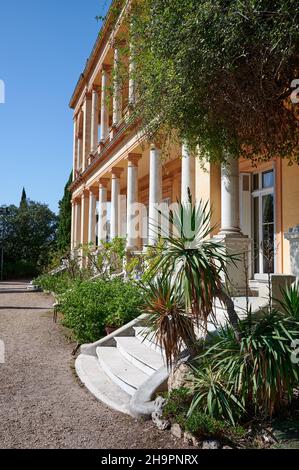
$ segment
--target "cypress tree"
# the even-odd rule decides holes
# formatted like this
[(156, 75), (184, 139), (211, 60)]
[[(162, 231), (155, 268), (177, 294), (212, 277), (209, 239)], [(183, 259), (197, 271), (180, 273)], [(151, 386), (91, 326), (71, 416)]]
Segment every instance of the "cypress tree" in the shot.
[(23, 188), (21, 198), (20, 204), (20, 208), (25, 207), (29, 206), (28, 205), (27, 201), (27, 197), (26, 192), (24, 186)]
[(64, 251), (68, 250), (70, 248), (71, 236), (71, 193), (68, 189), (72, 181), (72, 172), (65, 187), (64, 192), (63, 198), (59, 202), (58, 228), (57, 237), (57, 245), (59, 250)]

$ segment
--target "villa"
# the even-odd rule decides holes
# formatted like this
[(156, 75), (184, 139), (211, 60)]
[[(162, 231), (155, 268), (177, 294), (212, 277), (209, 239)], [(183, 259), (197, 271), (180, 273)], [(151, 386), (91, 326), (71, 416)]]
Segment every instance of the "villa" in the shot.
[[(299, 165), (289, 165), (286, 159), (278, 158), (253, 166), (251, 162), (243, 159), (224, 165), (208, 163), (204, 166), (188, 153), (187, 144), (172, 145), (166, 158), (161, 156), (161, 150), (156, 142), (148, 142), (130, 118), (136, 97), (133, 75), (134, 63), (128, 58), (127, 63), (129, 79), (125, 86), (120, 87), (116, 79), (120, 58), (119, 45), (123, 39), (125, 31), (122, 19), (125, 12), (125, 6), (115, 26), (111, 29), (111, 19), (108, 15), (71, 99), (70, 106), (74, 112), (73, 182), (71, 186), (72, 198), (72, 250), (88, 243), (95, 245), (107, 239), (107, 223), (109, 218), (110, 238), (126, 236), (128, 252), (142, 251), (145, 245), (156, 244), (157, 235), (147, 220), (154, 220), (160, 203), (169, 206), (179, 200), (188, 203), (188, 187), (195, 201), (208, 201), (212, 211), (211, 225), (216, 227), (212, 235), (223, 242), (229, 251), (248, 255), (249, 285), (240, 259), (238, 266), (230, 266), (230, 278), (236, 296), (244, 296), (248, 286), (253, 296), (260, 297), (269, 273), (280, 275), (299, 275), (294, 254), (299, 238), (295, 228), (299, 222)], [(144, 381), (149, 368), (159, 370), (157, 352), (149, 348), (152, 354), (150, 364), (144, 365), (149, 355), (145, 350), (146, 346), (139, 342), (140, 357), (136, 352), (138, 348), (123, 338), (118, 343), (119, 349), (125, 353), (120, 366), (114, 352), (108, 360), (108, 349), (117, 349), (110, 344), (103, 355), (97, 352), (102, 370), (127, 394), (132, 395)], [(88, 372), (81, 363), (77, 367), (77, 371), (90, 390), (97, 395), (98, 377), (88, 384), (87, 374), (96, 374), (90, 362)], [(134, 367), (141, 356), (143, 364), (141, 368), (143, 376), (139, 381), (134, 380), (134, 370), (130, 370), (127, 378), (119, 371), (126, 360)], [(122, 410), (128, 405), (123, 395), (118, 402), (126, 403), (115, 407)], [(94, 359), (97, 350), (93, 346), (88, 353)], [(273, 247), (271, 256), (267, 253), (269, 244)], [(103, 400), (103, 393), (99, 391), (98, 396)], [(113, 84), (113, 95), (108, 94)]]

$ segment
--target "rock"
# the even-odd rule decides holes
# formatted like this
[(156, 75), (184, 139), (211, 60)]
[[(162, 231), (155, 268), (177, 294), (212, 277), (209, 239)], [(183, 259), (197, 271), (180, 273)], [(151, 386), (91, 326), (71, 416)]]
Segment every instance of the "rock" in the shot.
[(167, 399), (163, 398), (162, 396), (158, 396), (155, 401), (154, 404), (155, 412), (160, 413), (160, 416), (164, 415), (163, 414), (163, 409), (165, 406), (167, 402)]
[(185, 432), (183, 437), (184, 443), (188, 444), (192, 444), (193, 436), (191, 433), (187, 432)]
[(191, 445), (195, 447), (200, 447), (201, 444), (199, 440), (190, 433), (189, 432), (185, 432), (183, 438), (185, 444)]
[(159, 430), (163, 431), (169, 429), (171, 425), (169, 421), (163, 418), (163, 409), (167, 401), (167, 400), (160, 396), (158, 397), (157, 397), (154, 403), (155, 409), (155, 410), (152, 414), (152, 420)]
[(210, 450), (219, 449), (221, 448), (221, 443), (220, 445), (219, 441), (213, 440), (204, 440), (202, 444), (202, 449), (206, 449)]
[(192, 439), (192, 445), (195, 447), (200, 447), (202, 446), (202, 442), (197, 439), (197, 438), (193, 436)]
[(232, 447), (228, 446), (223, 446), (222, 450), (223, 449), (234, 449)]
[(159, 430), (164, 431), (170, 428), (170, 423), (169, 421), (162, 418), (161, 417), (157, 412), (153, 412), (152, 415), (152, 420), (153, 422)]
[(170, 391), (174, 389), (177, 389), (182, 387), (192, 389), (193, 387), (192, 375), (190, 367), (186, 364), (182, 363), (176, 367), (171, 373), (168, 380), (168, 390)]
[(275, 444), (276, 442), (274, 438), (268, 434), (267, 435), (266, 433), (262, 435), (262, 439), (264, 443), (269, 444)]
[(171, 427), (171, 432), (174, 437), (180, 439), (182, 438), (182, 430), (179, 424), (173, 424)]

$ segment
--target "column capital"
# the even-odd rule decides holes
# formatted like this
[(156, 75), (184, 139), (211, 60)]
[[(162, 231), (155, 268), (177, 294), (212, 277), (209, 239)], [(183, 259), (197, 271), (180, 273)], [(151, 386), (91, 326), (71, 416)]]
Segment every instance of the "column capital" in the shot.
[(88, 90), (87, 90), (85, 94), (85, 100), (91, 100), (92, 96), (92, 92)]
[(98, 94), (100, 92), (101, 88), (99, 85), (97, 85), (93, 84), (91, 88), (91, 92), (94, 93)]
[(113, 167), (110, 171), (110, 172), (112, 176), (113, 179), (113, 177), (117, 178), (121, 178), (120, 177), (122, 174), (124, 170), (123, 168), (117, 167)]
[(71, 202), (73, 204), (71, 205), (76, 205), (80, 203), (81, 199), (81, 198), (77, 196), (78, 197), (74, 197)]
[(85, 198), (89, 197), (89, 190), (86, 188), (82, 191), (81, 196), (81, 200)]
[(113, 42), (112, 43), (112, 47), (117, 50), (118, 48), (126, 46), (127, 43), (125, 39), (114, 38)]
[(108, 64), (102, 64), (101, 68), (100, 69), (101, 73), (105, 72), (109, 73), (112, 69), (112, 65)]
[(89, 194), (97, 195), (98, 193), (98, 188), (94, 186), (89, 186), (88, 188)]
[(110, 181), (109, 178), (99, 178), (98, 183), (100, 187), (108, 188), (107, 187)]
[(161, 146), (160, 144), (156, 142), (152, 142), (150, 145), (150, 150), (159, 150), (159, 151), (161, 150)]
[(138, 166), (138, 163), (141, 158), (142, 158), (142, 154), (136, 153), (129, 153), (125, 160), (129, 161), (127, 162), (135, 166)]

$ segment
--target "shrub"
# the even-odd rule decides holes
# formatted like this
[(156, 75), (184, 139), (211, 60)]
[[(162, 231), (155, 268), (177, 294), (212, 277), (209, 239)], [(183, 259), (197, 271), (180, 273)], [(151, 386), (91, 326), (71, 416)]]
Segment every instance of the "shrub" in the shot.
[(192, 396), (189, 389), (182, 387), (181, 388), (175, 389), (170, 392), (167, 402), (163, 410), (163, 414), (167, 419), (171, 419), (176, 418), (178, 414), (186, 415), (189, 409), (192, 400)]
[(198, 409), (193, 410), (191, 414), (188, 413), (192, 399), (192, 392), (188, 389), (184, 388), (180, 388), (171, 391), (168, 397), (168, 400), (163, 410), (163, 416), (173, 422), (180, 424), (182, 428), (200, 439), (209, 438), (230, 439), (234, 440), (243, 437), (246, 431), (243, 427), (239, 426), (233, 428), (224, 420), (218, 420), (212, 417), (208, 414)]
[[(241, 417), (246, 412), (260, 415), (262, 417), (271, 417), (293, 399), (294, 389), (299, 383), (298, 368), (292, 362), (292, 341), (299, 338), (299, 325), (295, 313), (297, 302), (294, 296), (292, 303), (294, 308), (286, 308), (282, 311), (274, 310), (264, 313), (262, 318), (252, 318), (240, 321), (241, 335), (241, 343), (237, 341), (231, 327), (226, 327), (220, 330), (218, 337), (214, 338), (214, 344), (198, 357), (197, 362), (194, 366), (195, 381), (194, 386), (195, 394), (191, 408), (190, 415), (195, 409), (206, 410), (212, 417), (228, 419), (233, 423)], [(290, 295), (285, 291), (283, 301), (286, 306), (290, 300)]]
[(119, 279), (105, 280), (101, 279), (93, 282), (89, 281), (84, 281), (74, 289), (65, 293), (60, 300), (61, 310), (64, 315), (63, 324), (74, 331), (75, 336), (79, 343), (90, 342), (94, 342), (103, 336), (105, 327), (113, 315), (116, 315), (118, 319), (117, 327), (125, 324), (140, 315), (143, 298), (142, 291), (135, 284), (123, 281)]
[(44, 274), (40, 276), (33, 281), (35, 285), (41, 288), (45, 291), (53, 292), (55, 294), (63, 294), (69, 289), (83, 281), (79, 278), (73, 278), (68, 272), (64, 272), (53, 275), (48, 274)]
[(199, 411), (195, 411), (186, 419), (185, 429), (197, 437), (201, 439), (207, 438), (224, 439), (228, 438), (233, 439), (243, 438), (246, 432), (245, 428), (241, 426), (237, 426), (233, 428), (229, 426), (227, 422), (223, 420), (218, 420), (204, 413)]

